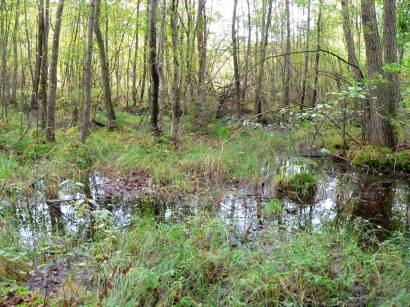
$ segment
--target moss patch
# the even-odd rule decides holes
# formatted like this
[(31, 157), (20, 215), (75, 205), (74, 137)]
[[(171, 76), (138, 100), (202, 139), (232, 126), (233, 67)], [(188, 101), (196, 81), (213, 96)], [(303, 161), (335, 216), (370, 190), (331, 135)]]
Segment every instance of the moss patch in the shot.
[(353, 164), (358, 165), (366, 165), (372, 167), (383, 169), (394, 169), (406, 172), (410, 172), (410, 149), (403, 150), (398, 152), (393, 152), (390, 148), (384, 147), (373, 146), (369, 145), (364, 147), (357, 151), (351, 152), (349, 154), (352, 159)]
[(274, 184), (276, 190), (279, 194), (291, 196), (293, 195), (297, 198), (308, 198), (313, 197), (316, 191), (317, 182), (317, 178), (311, 173), (307, 172), (303, 172), (292, 176), (280, 176), (276, 179)]

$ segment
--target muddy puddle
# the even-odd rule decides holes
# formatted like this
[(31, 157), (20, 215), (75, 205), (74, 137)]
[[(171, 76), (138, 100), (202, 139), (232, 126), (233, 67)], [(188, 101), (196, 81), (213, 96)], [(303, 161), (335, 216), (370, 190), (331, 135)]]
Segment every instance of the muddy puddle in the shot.
[[(125, 178), (109, 178), (96, 171), (80, 182), (66, 180), (56, 183), (50, 188), (44, 179), (34, 182), (31, 193), (19, 195), (14, 201), (3, 200), (1, 208), (13, 207), (20, 226), (20, 233), (25, 242), (34, 243), (41, 237), (59, 234), (78, 236), (91, 239), (93, 226), (97, 214), (107, 214), (116, 228), (127, 227), (135, 215), (155, 217), (159, 222), (175, 222), (196, 216), (201, 210), (221, 218), (237, 233), (254, 237), (260, 230), (275, 226), (284, 231), (312, 231), (324, 224), (333, 223), (337, 224), (360, 217), (376, 225), (384, 235), (393, 230), (404, 231), (409, 226), (410, 190), (409, 178), (376, 173), (352, 167), (343, 163), (337, 163), (328, 158), (313, 159), (295, 158), (278, 158), (262, 170), (262, 178), (266, 177), (266, 182), (262, 182), (258, 187), (228, 185), (222, 188), (218, 198), (210, 200), (199, 199), (197, 196), (157, 195), (147, 174), (141, 170), (136, 170)], [(294, 200), (284, 197), (277, 200), (271, 179), (273, 175), (293, 175), (302, 172), (313, 172), (318, 180), (317, 191), (314, 197), (308, 200)], [(274, 212), (268, 209), (274, 205)], [(6, 206), (11, 203), (15, 206)]]

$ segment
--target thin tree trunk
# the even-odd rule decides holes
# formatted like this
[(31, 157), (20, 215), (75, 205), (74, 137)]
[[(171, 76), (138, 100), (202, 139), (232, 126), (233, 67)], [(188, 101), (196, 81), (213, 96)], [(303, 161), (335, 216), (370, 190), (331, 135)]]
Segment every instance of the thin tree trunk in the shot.
[(31, 101), (31, 106), (32, 110), (36, 110), (37, 116), (39, 107), (38, 102), (40, 75), (42, 62), (43, 46), (43, 37), (42, 39), (43, 33), (42, 28), (43, 24), (44, 4), (44, 0), (40, 0), (38, 23), (37, 51), (36, 56), (35, 71), (33, 81), (33, 87)]
[(180, 135), (180, 119), (182, 115), (182, 110), (180, 101), (181, 97), (180, 80), (180, 66), (178, 56), (179, 41), (178, 34), (178, 8), (179, 0), (172, 0), (172, 7), (171, 24), (172, 36), (173, 58), (174, 69), (173, 90), (173, 101), (172, 112), (171, 135), (175, 145), (179, 141)]
[(11, 104), (15, 104), (17, 103), (16, 99), (18, 83), (17, 81), (18, 77), (18, 65), (19, 67), (18, 58), (18, 48), (17, 35), (19, 24), (20, 4), (20, 0), (16, 0), (15, 10), (15, 21), (13, 33), (13, 49), (14, 59), (13, 80), (12, 93), (11, 100)]
[(166, 11), (167, 13), (166, 6), (166, 0), (162, 0), (161, 6), (161, 10), (160, 15), (161, 15), (160, 34), (158, 48), (158, 69), (160, 78), (159, 101), (159, 106), (160, 110), (163, 110), (165, 105), (166, 92), (167, 92), (165, 79), (164, 72), (165, 63), (164, 58), (164, 54), (166, 46)]
[[(352, 64), (358, 67), (359, 67), (359, 64), (356, 53), (355, 48), (353, 37), (351, 29), (351, 22), (350, 18), (348, 0), (341, 0), (343, 20), (343, 32), (344, 30), (345, 43), (347, 48), (348, 54), (348, 61)], [(360, 83), (363, 81), (360, 73), (358, 69), (352, 68), (355, 79), (356, 82)]]
[(90, 121), (91, 99), (92, 77), (92, 70), (93, 48), (93, 38), (95, 18), (95, 14), (96, 0), (90, 0), (89, 13), (88, 27), (87, 34), (88, 35), (87, 42), (87, 47), (85, 59), (84, 80), (84, 101), (82, 118), (81, 137), (81, 141), (83, 144), (86, 140), (90, 132)]
[[(306, 88), (308, 76), (309, 58), (309, 54), (307, 51), (304, 56), (305, 57), (304, 66), (303, 82), (302, 87), (302, 91), (300, 103), (302, 107), (304, 106), (306, 97)], [(309, 50), (310, 46), (310, 30), (311, 10), (311, 0), (308, 0), (307, 6), (307, 10), (306, 33), (306, 42), (305, 46), (306, 50)]]
[(140, 98), (140, 102), (143, 103), (144, 99), (146, 84), (147, 66), (147, 62), (148, 44), (148, 33), (145, 33), (144, 38), (144, 44), (143, 53), (144, 51), (143, 60), (143, 73), (141, 87)]
[(100, 61), (102, 74), (102, 78), (104, 93), (104, 98), (106, 111), (108, 119), (108, 125), (110, 129), (116, 127), (116, 116), (114, 108), (112, 104), (112, 95), (110, 81), (110, 75), (109, 66), (105, 50), (104, 42), (100, 26), (101, 2), (101, 0), (96, 0), (95, 7), (95, 14), (94, 29), (100, 56)]
[(250, 60), (251, 48), (251, 42), (252, 30), (251, 19), (250, 2), (251, 1), (247, 0), (247, 5), (248, 15), (247, 13), (248, 28), (247, 47), (246, 51), (245, 68), (245, 72), (243, 86), (243, 87), (242, 99), (244, 103), (246, 100), (248, 88), (249, 64)]
[(2, 59), (2, 94), (4, 111), (10, 103), (9, 75), (8, 72), (8, 60), (7, 62), (8, 54), (7, 52), (8, 48), (8, 34), (9, 32), (7, 8), (5, 0), (2, 0), (1, 5), (1, 27)]
[(60, 0), (58, 5), (55, 25), (53, 41), (52, 49), (52, 53), (50, 67), (49, 93), (48, 109), (47, 116), (48, 117), (47, 124), (47, 141), (55, 143), (55, 106), (57, 86), (57, 71), (59, 51), (60, 38), (62, 18), (64, 7), (64, 0)]
[(41, 34), (42, 42), (41, 40), (42, 46), (41, 64), (40, 73), (40, 87), (39, 94), (40, 116), (40, 123), (42, 129), (46, 130), (47, 124), (47, 100), (48, 78), (48, 48), (49, 18), (49, 0), (45, 0), (45, 6), (43, 6), (41, 22), (41, 28), (42, 36)]
[[(317, 102), (318, 96), (319, 71), (320, 61), (320, 52), (316, 53), (315, 63), (315, 67), (314, 84), (312, 98), (311, 102), (311, 106), (315, 106)], [(319, 10), (317, 24), (317, 39), (316, 43), (317, 43), (316, 49), (319, 50), (321, 49), (321, 45), (322, 17), (322, 10), (323, 0), (319, 0)]]
[(290, 102), (290, 88), (291, 66), (290, 54), (291, 50), (291, 43), (290, 22), (290, 7), (289, 0), (285, 0), (285, 4), (286, 24), (286, 45), (285, 66), (285, 70), (283, 96), (283, 104), (284, 106), (288, 106)]
[(238, 117), (240, 117), (242, 112), (241, 109), (242, 109), (241, 104), (241, 87), (239, 69), (239, 58), (238, 49), (237, 32), (236, 28), (237, 20), (237, 10), (238, 0), (234, 0), (233, 14), (232, 19), (231, 29), (232, 45), (233, 61), (234, 71), (235, 95), (235, 99), (237, 110)]
[(256, 83), (256, 94), (254, 108), (254, 115), (258, 115), (259, 121), (261, 118), (260, 114), (262, 113), (262, 90), (263, 84), (264, 70), (266, 55), (266, 49), (269, 35), (268, 35), (271, 25), (271, 20), (273, 0), (269, 0), (269, 4), (268, 13), (266, 14), (265, 9), (263, 13), (262, 31), (261, 46), (259, 53), (259, 61), (258, 65), (259, 67), (258, 71), (258, 75)]
[(156, 30), (157, 32), (156, 23), (156, 16), (158, 4), (158, 0), (151, 0), (150, 6), (149, 19), (149, 52), (151, 75), (152, 79), (151, 90), (151, 123), (155, 132), (157, 135), (160, 131), (158, 124), (159, 106), (159, 88), (160, 78), (158, 69), (156, 43), (157, 45)]
[(206, 95), (205, 82), (206, 60), (206, 56), (207, 52), (206, 47), (206, 25), (205, 4), (205, 0), (198, 0), (198, 12), (196, 29), (197, 33), (198, 62), (199, 67), (198, 70), (198, 98), (199, 96), (198, 105), (198, 110), (197, 127), (200, 129), (204, 127), (206, 123), (205, 115)]
[(138, 0), (137, 5), (137, 11), (136, 15), (137, 23), (135, 33), (135, 38), (134, 53), (132, 65), (132, 94), (133, 106), (135, 107), (137, 103), (138, 98), (137, 97), (137, 69), (138, 57), (139, 37), (139, 20), (140, 4), (141, 0)]

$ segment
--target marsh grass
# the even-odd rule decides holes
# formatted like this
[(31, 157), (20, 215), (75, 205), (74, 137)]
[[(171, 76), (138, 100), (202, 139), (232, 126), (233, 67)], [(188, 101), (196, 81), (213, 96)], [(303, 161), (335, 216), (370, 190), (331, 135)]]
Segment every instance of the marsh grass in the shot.
[(289, 176), (279, 176), (275, 178), (274, 185), (276, 192), (280, 195), (285, 195), (290, 196), (294, 195), (298, 199), (304, 199), (313, 197), (315, 195), (317, 187), (317, 179), (315, 175), (309, 172), (304, 172)]
[(142, 167), (149, 172), (154, 184), (171, 189), (191, 191), (199, 185), (219, 184), (235, 180), (259, 183), (263, 175), (261, 171), (262, 167), (273, 164), (276, 154), (285, 146), (287, 139), (281, 136), (254, 129), (242, 131), (233, 139), (222, 146), (232, 131), (230, 127), (222, 127), (216, 123), (208, 125), (207, 135), (184, 134), (179, 149), (175, 149), (169, 135), (166, 121), (163, 135), (157, 139), (144, 125), (138, 126), (141, 118), (124, 112), (118, 112), (119, 129), (111, 131), (104, 128), (94, 128), (85, 145), (79, 143), (79, 131), (76, 127), (57, 130), (57, 146), (45, 143), (43, 134), (34, 130), (29, 131), (23, 139), (15, 144), (19, 131), (16, 117), (13, 125), (1, 135), (0, 144), (8, 151), (0, 154), (0, 180), (9, 186), (18, 183), (27, 184), (39, 177), (57, 176), (79, 180), (82, 174), (95, 170), (110, 172), (114, 170), (126, 171)]
[[(105, 288), (108, 282), (110, 286), (102, 301), (104, 306), (167, 305), (227, 305), (231, 306), (248, 305), (371, 305), (395, 302), (400, 305), (409, 299), (410, 273), (408, 269), (405, 238), (399, 236), (380, 244), (376, 251), (367, 251), (360, 246), (358, 239), (358, 224), (338, 228), (324, 228), (316, 232), (287, 235), (287, 240), (280, 242), (275, 231), (266, 231), (250, 246), (233, 244), (233, 240), (228, 228), (223, 222), (213, 219), (188, 220), (180, 224), (157, 225), (148, 219), (136, 219), (122, 242), (120, 250), (104, 265), (105, 271), (99, 275), (100, 287)], [(116, 267), (118, 274), (112, 274), (111, 267)]]

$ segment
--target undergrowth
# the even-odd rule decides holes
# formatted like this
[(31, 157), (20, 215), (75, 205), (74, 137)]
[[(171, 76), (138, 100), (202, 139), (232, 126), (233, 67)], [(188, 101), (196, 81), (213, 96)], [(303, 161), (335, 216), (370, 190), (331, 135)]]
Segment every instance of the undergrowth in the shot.
[[(246, 305), (356, 305), (403, 304), (409, 300), (410, 273), (407, 262), (406, 240), (400, 236), (380, 244), (377, 251), (367, 251), (358, 244), (358, 228), (354, 224), (344, 228), (334, 229), (323, 228), (319, 232), (291, 234), (285, 242), (277, 240), (273, 230), (263, 232), (252, 246), (237, 246), (224, 223), (214, 219), (198, 220), (190, 220), (180, 224), (158, 225), (147, 219), (137, 219), (127, 233), (125, 240), (121, 242), (120, 253), (114, 252), (112, 258), (103, 265), (104, 273), (99, 274), (99, 286), (105, 295), (101, 298), (104, 306), (167, 305), (178, 305), (191, 306), (200, 304), (212, 306), (219, 305), (239, 306)], [(111, 270), (115, 267), (115, 273)]]

